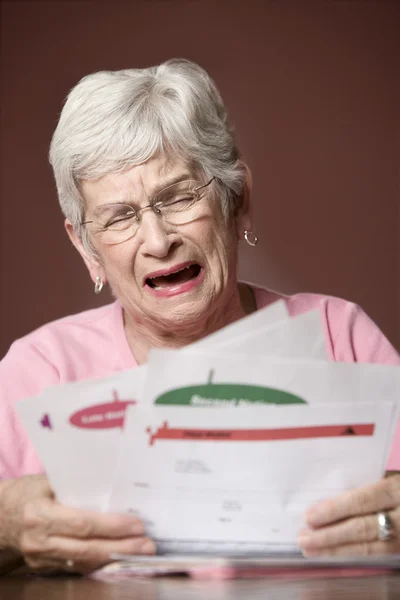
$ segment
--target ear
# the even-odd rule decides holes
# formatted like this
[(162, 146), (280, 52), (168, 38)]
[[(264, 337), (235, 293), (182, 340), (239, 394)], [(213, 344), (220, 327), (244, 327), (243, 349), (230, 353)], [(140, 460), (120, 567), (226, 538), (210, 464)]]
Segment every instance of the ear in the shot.
[(64, 223), (65, 228), (70, 239), (72, 243), (78, 251), (84, 261), (89, 272), (91, 278), (94, 284), (96, 281), (96, 277), (100, 277), (105, 284), (106, 282), (106, 278), (105, 274), (104, 269), (99, 260), (93, 254), (88, 252), (85, 248), (80, 237), (72, 225), (69, 219), (66, 219)]
[(241, 164), (244, 171), (244, 180), (242, 201), (242, 205), (236, 217), (236, 230), (239, 241), (244, 239), (244, 231), (251, 231), (252, 225), (251, 195), (252, 187), (252, 174), (247, 164), (241, 161)]

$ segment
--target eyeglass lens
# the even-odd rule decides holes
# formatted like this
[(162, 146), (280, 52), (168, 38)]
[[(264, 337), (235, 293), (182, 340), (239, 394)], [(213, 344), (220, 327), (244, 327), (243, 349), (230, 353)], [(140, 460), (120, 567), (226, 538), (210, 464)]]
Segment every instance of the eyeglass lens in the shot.
[(198, 201), (202, 198), (203, 189), (198, 189), (201, 185), (198, 181), (188, 180), (173, 184), (163, 189), (155, 195), (150, 205), (137, 210), (126, 204), (117, 204), (109, 205), (96, 214), (93, 221), (96, 233), (102, 236), (104, 243), (118, 243), (124, 241), (135, 234), (140, 225), (141, 211), (151, 209), (165, 221), (173, 225), (178, 225), (188, 223), (199, 217), (203, 209), (203, 203)]

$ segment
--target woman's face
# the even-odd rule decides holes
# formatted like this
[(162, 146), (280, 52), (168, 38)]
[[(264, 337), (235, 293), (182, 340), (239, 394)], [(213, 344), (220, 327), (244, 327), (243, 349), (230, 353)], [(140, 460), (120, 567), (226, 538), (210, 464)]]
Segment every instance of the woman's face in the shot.
[[(134, 235), (121, 243), (110, 243), (101, 232), (95, 233), (95, 227), (88, 224), (90, 238), (98, 254), (98, 260), (86, 253), (68, 222), (66, 226), (73, 241), (82, 255), (94, 281), (97, 275), (108, 282), (113, 292), (130, 316), (136, 321), (166, 328), (173, 326), (178, 327), (208, 319), (211, 312), (228, 302), (236, 286), (237, 241), (245, 228), (249, 229), (247, 216), (243, 214), (235, 223), (227, 224), (222, 215), (219, 199), (215, 196), (215, 187), (212, 183), (202, 191), (202, 210), (199, 217), (186, 224), (170, 225), (150, 209), (140, 212), (140, 225)], [(156, 192), (165, 187), (174, 179), (195, 179), (201, 185), (207, 183), (182, 161), (177, 160), (171, 161), (164, 157), (158, 157), (122, 173), (107, 175), (96, 181), (82, 181), (81, 191), (86, 204), (85, 219), (90, 221), (103, 205), (113, 203), (127, 203), (137, 209), (148, 205)]]

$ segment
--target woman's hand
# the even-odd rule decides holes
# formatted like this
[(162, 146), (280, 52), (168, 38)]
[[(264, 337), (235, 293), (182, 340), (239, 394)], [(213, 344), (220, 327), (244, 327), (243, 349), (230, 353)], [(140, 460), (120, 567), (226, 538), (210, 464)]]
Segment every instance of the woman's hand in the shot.
[[(298, 543), (304, 555), (308, 557), (358, 555), (358, 556), (400, 553), (400, 473), (379, 481), (375, 484), (360, 488), (344, 493), (334, 498), (320, 502), (309, 510), (306, 515), (306, 521), (310, 528), (300, 532)], [(378, 535), (379, 531), (377, 513), (386, 512), (389, 516), (393, 525), (393, 534), (390, 540), (381, 541)]]
[(103, 513), (64, 506), (57, 502), (45, 476), (35, 475), (0, 483), (0, 546), (6, 550), (15, 549), (20, 552), (28, 565), (36, 570), (67, 570), (77, 572), (88, 572), (110, 562), (109, 556), (113, 553), (136, 554), (153, 554), (155, 550), (155, 543), (145, 537), (143, 527), (140, 521), (130, 515)]

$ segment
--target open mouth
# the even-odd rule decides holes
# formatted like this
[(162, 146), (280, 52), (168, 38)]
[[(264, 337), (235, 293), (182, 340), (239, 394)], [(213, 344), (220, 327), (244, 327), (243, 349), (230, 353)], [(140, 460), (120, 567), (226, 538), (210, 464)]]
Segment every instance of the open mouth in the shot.
[(150, 277), (146, 279), (146, 284), (153, 289), (164, 289), (186, 283), (197, 278), (201, 270), (201, 266), (195, 263), (180, 268), (173, 272), (168, 274), (154, 277)]

